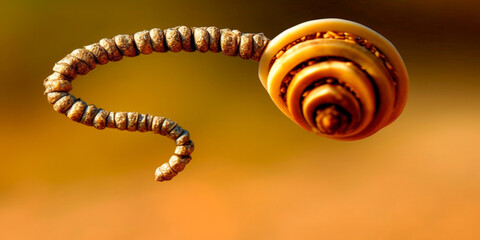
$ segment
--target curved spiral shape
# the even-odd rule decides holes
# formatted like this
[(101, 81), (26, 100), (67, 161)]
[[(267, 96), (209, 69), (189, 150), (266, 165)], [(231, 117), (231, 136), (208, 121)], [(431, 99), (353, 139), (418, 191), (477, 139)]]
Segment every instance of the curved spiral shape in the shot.
[(174, 122), (167, 118), (132, 112), (111, 112), (86, 103), (70, 94), (73, 80), (79, 75), (84, 75), (99, 65), (129, 57), (156, 52), (177, 52), (183, 50), (189, 52), (222, 52), (228, 56), (239, 56), (244, 59), (260, 60), (259, 77), (275, 104), (290, 118), (305, 129), (327, 137), (342, 140), (354, 140), (367, 137), (394, 121), (401, 113), (406, 103), (408, 84), (408, 76), (403, 61), (394, 46), (387, 40), (369, 28), (353, 22), (337, 19), (325, 19), (306, 22), (286, 30), (271, 41), (262, 34), (244, 34), (237, 30), (221, 29), (214, 27), (190, 28), (183, 26), (163, 30), (156, 28), (131, 35), (118, 35), (111, 39), (103, 38), (100, 42), (75, 50), (54, 65), (52, 74), (45, 79), (44, 84), (48, 102), (53, 105), (54, 110), (65, 115), (72, 120), (98, 129), (113, 128), (124, 130), (144, 132), (148, 131), (165, 136), (175, 141), (176, 147), (171, 159), (156, 169), (155, 176), (156, 181), (170, 180), (185, 168), (186, 164), (190, 161), (194, 146), (189, 133)]
[(133, 112), (113, 112), (98, 108), (94, 105), (89, 105), (80, 99), (75, 97), (68, 92), (72, 89), (72, 81), (79, 75), (84, 75), (96, 68), (96, 66), (120, 60), (124, 57), (133, 57), (143, 54), (149, 54), (153, 52), (177, 52), (183, 50), (189, 52), (199, 51), (203, 53), (208, 51), (215, 52), (222, 52), (228, 56), (239, 56), (244, 59), (259, 60), (265, 47), (269, 40), (262, 34), (244, 34), (237, 30), (223, 29), (211, 27), (190, 28), (183, 26), (163, 30), (156, 28), (146, 31), (137, 32), (133, 35), (118, 35), (111, 39), (104, 38), (98, 43), (92, 44), (75, 50), (54, 65), (53, 69), (54, 73), (49, 76), (44, 80), (45, 92), (48, 102), (53, 105), (54, 110), (65, 115), (72, 120), (98, 129), (111, 128), (116, 128), (120, 130), (137, 131), (144, 132), (148, 131), (165, 136), (175, 141), (176, 147), (173, 156), (155, 171), (155, 180), (160, 181), (170, 180), (185, 168), (186, 164), (190, 162), (194, 146), (189, 133), (171, 120), (166, 118)]
[(360, 24), (340, 19), (323, 19), (306, 22), (286, 30), (271, 41), (265, 50), (260, 61), (259, 76), (264, 86), (277, 106), (290, 118), (305, 129), (327, 137), (342, 140), (354, 140), (368, 137), (389, 124), (399, 116), (406, 103), (408, 84), (408, 77), (405, 66), (398, 52), (390, 42), (374, 31)]

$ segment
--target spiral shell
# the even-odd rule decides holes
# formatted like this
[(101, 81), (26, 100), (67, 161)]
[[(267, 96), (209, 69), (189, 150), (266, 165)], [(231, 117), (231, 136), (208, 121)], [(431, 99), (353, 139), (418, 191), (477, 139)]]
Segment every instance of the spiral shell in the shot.
[(283, 32), (271, 41), (267, 46), (260, 60), (259, 71), (260, 80), (269, 93), (272, 99), (282, 112), (306, 130), (331, 138), (342, 140), (354, 140), (368, 137), (395, 120), (401, 113), (406, 103), (408, 87), (408, 76), (402, 59), (393, 45), (381, 35), (362, 25), (349, 21), (338, 19), (323, 19), (306, 22), (291, 28)]

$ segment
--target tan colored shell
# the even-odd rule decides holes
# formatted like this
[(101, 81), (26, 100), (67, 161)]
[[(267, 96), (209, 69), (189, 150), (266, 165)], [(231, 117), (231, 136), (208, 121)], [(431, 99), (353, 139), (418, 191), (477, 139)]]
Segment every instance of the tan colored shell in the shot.
[(360, 24), (340, 19), (323, 19), (306, 22), (286, 30), (270, 42), (266, 48), (260, 61), (259, 74), (262, 83), (277, 106), (290, 118), (305, 129), (331, 138), (343, 140), (353, 140), (367, 137), (389, 124), (399, 116), (406, 103), (408, 84), (408, 77), (405, 66), (399, 54), (390, 42), (374, 31)]
[(48, 102), (53, 105), (54, 110), (65, 115), (72, 120), (98, 129), (115, 128), (122, 130), (146, 132), (150, 131), (174, 140), (176, 147), (170, 160), (156, 169), (155, 176), (156, 181), (170, 180), (185, 168), (186, 164), (190, 162), (194, 146), (189, 133), (172, 120), (162, 117), (134, 112), (116, 112), (104, 110), (88, 104), (68, 93), (72, 88), (71, 82), (79, 75), (86, 75), (98, 65), (121, 60), (124, 56), (129, 57), (156, 52), (201, 51), (222, 52), (228, 56), (239, 56), (244, 59), (260, 60), (259, 73), (260, 79), (275, 103), (285, 114), (305, 129), (332, 138), (344, 140), (353, 140), (367, 137), (394, 121), (400, 114), (405, 106), (408, 86), (408, 76), (401, 57), (390, 42), (369, 28), (349, 21), (337, 19), (326, 19), (307, 22), (288, 29), (271, 41), (262, 34), (244, 34), (237, 30), (221, 29), (213, 27), (190, 28), (181, 26), (164, 30), (156, 28), (139, 32), (133, 35), (118, 35), (113, 38), (105, 38), (96, 43), (75, 50), (54, 65), (52, 74), (44, 80), (45, 92)]

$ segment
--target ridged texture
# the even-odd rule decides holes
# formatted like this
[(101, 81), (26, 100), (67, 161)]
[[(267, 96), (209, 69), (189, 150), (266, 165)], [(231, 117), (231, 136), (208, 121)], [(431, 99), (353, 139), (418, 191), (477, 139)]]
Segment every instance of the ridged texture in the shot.
[(105, 38), (96, 43), (75, 50), (54, 65), (52, 74), (44, 80), (45, 92), (48, 102), (53, 105), (54, 110), (65, 115), (72, 120), (98, 129), (113, 128), (123, 130), (145, 132), (149, 131), (172, 139), (176, 145), (174, 153), (168, 162), (161, 165), (155, 172), (155, 180), (164, 181), (171, 179), (184, 169), (191, 159), (191, 155), (194, 149), (194, 145), (189, 133), (172, 120), (162, 117), (134, 112), (114, 112), (102, 109), (76, 98), (68, 92), (72, 89), (72, 81), (79, 75), (85, 75), (98, 65), (103, 65), (111, 61), (118, 61), (124, 57), (133, 57), (142, 54), (149, 54), (153, 52), (177, 52), (183, 50), (189, 52), (197, 51), (202, 52), (222, 52), (228, 56), (239, 56), (245, 59), (259, 60), (265, 47), (269, 41), (263, 34), (243, 34), (237, 30), (221, 29), (213, 27), (190, 28), (183, 26), (163, 30), (156, 28), (135, 33), (134, 35), (118, 35), (111, 39)]
[(321, 135), (340, 140), (355, 140), (367, 137), (391, 123), (402, 111), (406, 100), (408, 81), (404, 64), (395, 48), (385, 39), (377, 33), (361, 25), (348, 21), (337, 19), (327, 19), (307, 22), (290, 28), (271, 41), (261, 60), (259, 71), (261, 80), (276, 104), (283, 112), (303, 128)]

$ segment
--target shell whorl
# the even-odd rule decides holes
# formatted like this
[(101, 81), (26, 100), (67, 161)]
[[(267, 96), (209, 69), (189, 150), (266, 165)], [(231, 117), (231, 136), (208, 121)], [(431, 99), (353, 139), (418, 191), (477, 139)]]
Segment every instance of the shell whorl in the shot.
[(327, 137), (342, 140), (354, 140), (367, 137), (394, 121), (400, 114), (405, 106), (408, 86), (408, 78), (404, 63), (393, 45), (379, 34), (364, 26), (353, 22), (339, 19), (323, 19), (306, 22), (286, 30), (270, 42), (260, 60), (259, 77), (275, 103), (286, 115), (302, 127), (308, 130)]

